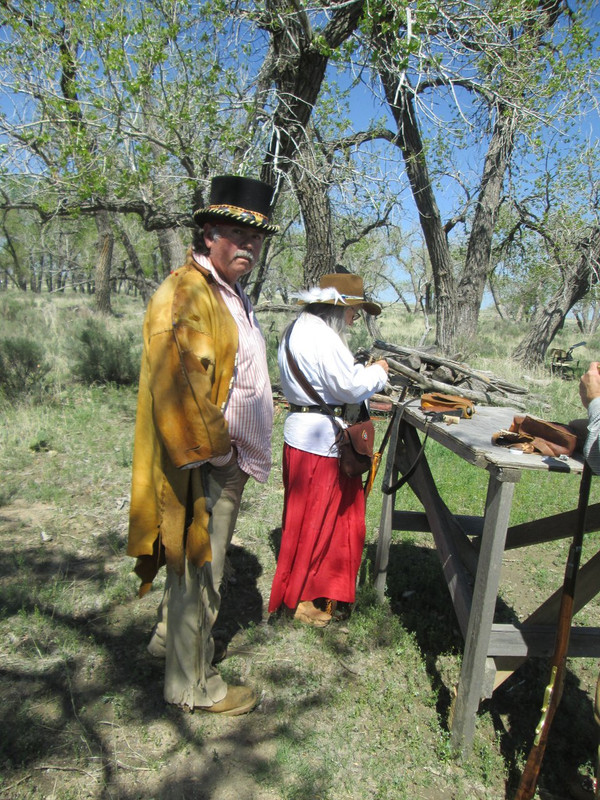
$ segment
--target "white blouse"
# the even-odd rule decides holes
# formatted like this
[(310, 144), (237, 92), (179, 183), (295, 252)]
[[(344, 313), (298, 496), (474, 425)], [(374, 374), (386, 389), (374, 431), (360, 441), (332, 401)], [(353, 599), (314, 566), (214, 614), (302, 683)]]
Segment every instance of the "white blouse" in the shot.
[(594, 474), (600, 474), (600, 444), (599, 440), (600, 434), (600, 398), (594, 398), (589, 404), (587, 411), (588, 413), (588, 434), (584, 449), (584, 454)]
[[(362, 403), (375, 393), (383, 389), (387, 381), (386, 371), (379, 365), (375, 364), (367, 367), (354, 363), (354, 357), (337, 333), (321, 319), (304, 311), (297, 319), (291, 332), (289, 347), (303, 375), (327, 404), (334, 405)], [(284, 424), (284, 440), (290, 446), (313, 454), (330, 457), (338, 457), (335, 439), (338, 423), (343, 424), (341, 420), (334, 421), (329, 415), (317, 413), (289, 413)], [(283, 337), (279, 347), (278, 358), (282, 388), (288, 402), (301, 406), (315, 405), (315, 401), (308, 396), (295, 379), (287, 359)]]

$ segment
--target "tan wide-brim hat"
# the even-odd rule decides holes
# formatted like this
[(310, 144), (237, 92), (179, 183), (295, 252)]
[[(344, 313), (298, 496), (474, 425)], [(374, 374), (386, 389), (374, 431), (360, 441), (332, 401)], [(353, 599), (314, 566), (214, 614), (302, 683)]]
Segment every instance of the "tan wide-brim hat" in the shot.
[(381, 306), (365, 299), (363, 281), (361, 276), (348, 273), (335, 273), (322, 276), (318, 288), (314, 288), (300, 294), (300, 301), (305, 304), (312, 303), (320, 303), (347, 306), (361, 306), (369, 315), (378, 316), (381, 312)]
[(193, 214), (193, 218), (197, 225), (201, 226), (206, 222), (214, 222), (234, 223), (258, 229), (266, 235), (271, 235), (280, 231), (278, 226), (270, 224), (271, 206), (274, 193), (273, 187), (261, 181), (240, 176), (232, 175), (214, 177), (211, 182), (210, 201), (208, 206), (196, 210)]

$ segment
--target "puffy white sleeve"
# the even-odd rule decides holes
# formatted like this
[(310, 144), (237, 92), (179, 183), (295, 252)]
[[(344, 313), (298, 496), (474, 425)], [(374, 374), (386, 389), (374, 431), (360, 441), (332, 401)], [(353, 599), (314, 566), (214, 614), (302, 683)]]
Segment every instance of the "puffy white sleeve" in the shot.
[(385, 371), (381, 366), (375, 364), (368, 366), (354, 363), (354, 357), (350, 351), (342, 342), (335, 333), (330, 347), (324, 348), (322, 354), (320, 375), (325, 392), (330, 394), (334, 402), (345, 403), (359, 403), (365, 401), (374, 393), (384, 388), (387, 378)]
[(588, 433), (584, 449), (584, 454), (592, 470), (596, 474), (600, 474), (600, 448), (599, 444), (600, 428), (600, 398), (595, 398), (590, 403), (588, 407)]

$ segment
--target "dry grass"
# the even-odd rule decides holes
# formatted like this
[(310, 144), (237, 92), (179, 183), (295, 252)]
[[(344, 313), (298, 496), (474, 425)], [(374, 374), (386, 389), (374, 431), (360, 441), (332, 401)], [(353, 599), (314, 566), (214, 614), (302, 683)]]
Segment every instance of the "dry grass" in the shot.
[[(20, 325), (25, 314), (33, 331), (55, 356), (55, 383), (44, 405), (3, 406), (0, 434), (0, 527), (4, 554), (0, 584), (0, 798), (72, 798), (256, 800), (362, 800), (511, 798), (537, 719), (547, 671), (544, 661), (528, 663), (479, 709), (473, 754), (466, 762), (455, 761), (449, 748), (448, 716), (460, 667), (461, 639), (429, 535), (395, 533), (386, 605), (375, 603), (369, 580), (382, 498), (377, 486), (368, 503), (367, 544), (358, 605), (349, 621), (318, 632), (266, 616), (265, 609), (275, 564), (282, 501), (281, 470), (276, 462), (268, 486), (248, 485), (230, 557), (232, 571), (217, 629), (229, 640), (229, 656), (220, 666), (227, 679), (244, 681), (263, 691), (261, 707), (246, 717), (222, 720), (198, 713), (189, 716), (162, 702), (162, 665), (145, 653), (163, 578), (143, 600), (135, 599), (136, 585), (125, 551), (135, 390), (80, 386), (70, 381), (65, 341), (73, 324), (90, 313), (84, 298), (30, 299), (3, 326)], [(567, 798), (571, 776), (591, 769), (595, 743), (591, 701), (598, 665), (591, 659), (571, 660), (565, 696), (554, 725), (541, 782), (547, 797)], [(509, 609), (533, 604), (560, 581), (567, 548), (563, 542), (507, 556), (502, 596)], [(457, 512), (478, 513), (485, 478), (472, 468), (457, 469), (443, 450), (433, 448), (429, 454), (443, 492), (451, 493)], [(514, 519), (525, 519), (558, 501), (542, 476), (532, 475), (519, 485)], [(575, 384), (550, 380), (543, 398), (562, 419), (580, 414)], [(516, 381), (521, 373), (498, 355), (499, 343), (474, 366), (485, 367)], [(139, 327), (143, 310), (137, 302), (114, 303), (124, 316), (109, 324)], [(578, 488), (567, 478), (558, 506), (573, 507)], [(406, 319), (400, 329), (416, 343), (417, 322)], [(273, 452), (279, 453), (283, 413), (277, 415)], [(417, 508), (417, 502), (406, 489), (402, 506)], [(596, 603), (584, 612), (589, 623), (597, 613)], [(390, 341), (400, 340), (388, 318)]]

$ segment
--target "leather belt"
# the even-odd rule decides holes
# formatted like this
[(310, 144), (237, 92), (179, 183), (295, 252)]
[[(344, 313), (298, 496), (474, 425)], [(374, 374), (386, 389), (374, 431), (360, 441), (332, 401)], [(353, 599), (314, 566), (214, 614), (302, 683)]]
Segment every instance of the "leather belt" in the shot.
[[(318, 413), (328, 415), (328, 412), (319, 406), (315, 405), (307, 406), (301, 406), (293, 404), (289, 404), (290, 412), (295, 413)], [(339, 406), (328, 405), (330, 412), (337, 417), (342, 417), (345, 410), (345, 405)]]

